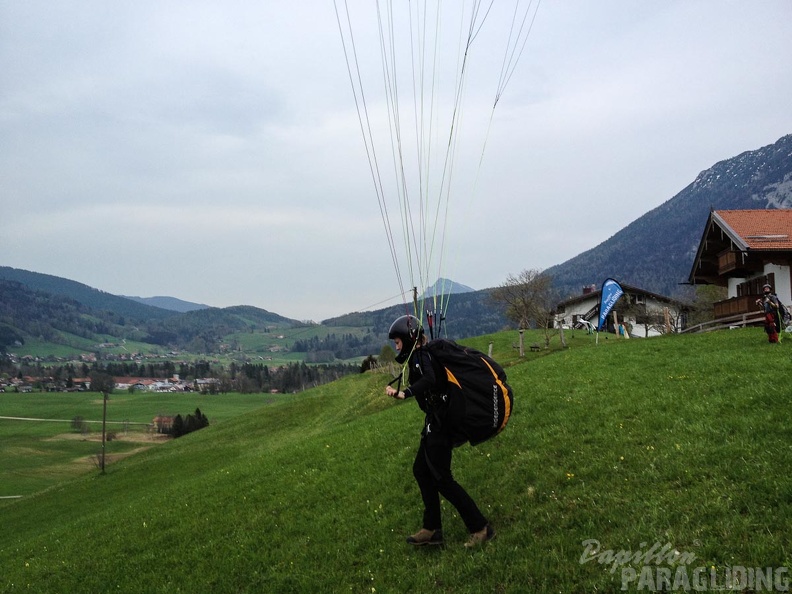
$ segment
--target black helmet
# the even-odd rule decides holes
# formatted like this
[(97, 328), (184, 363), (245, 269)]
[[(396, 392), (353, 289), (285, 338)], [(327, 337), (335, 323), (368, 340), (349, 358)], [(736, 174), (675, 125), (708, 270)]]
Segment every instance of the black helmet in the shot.
[(402, 341), (402, 347), (396, 358), (397, 363), (403, 363), (406, 361), (413, 350), (417, 341), (423, 336), (423, 330), (418, 319), (411, 315), (405, 315), (396, 319), (392, 324), (389, 330), (389, 339), (392, 340), (398, 338)]

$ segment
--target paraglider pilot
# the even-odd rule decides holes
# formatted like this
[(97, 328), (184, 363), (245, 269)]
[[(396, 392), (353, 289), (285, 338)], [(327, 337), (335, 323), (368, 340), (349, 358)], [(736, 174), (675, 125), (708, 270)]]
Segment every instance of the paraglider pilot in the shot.
[(424, 507), (422, 528), (416, 533), (406, 538), (408, 543), (417, 546), (443, 544), (440, 495), (450, 502), (458, 511), (470, 534), (464, 547), (473, 548), (493, 538), (496, 533), (466, 490), (453, 477), (451, 467), (453, 446), (463, 443), (466, 439), (455, 432), (455, 420), (459, 419), (461, 412), (458, 405), (447, 398), (446, 374), (424, 346), (426, 339), (418, 319), (414, 316), (406, 315), (396, 319), (390, 327), (389, 336), (394, 342), (398, 353), (396, 359), (400, 364), (408, 361), (409, 373), (409, 386), (402, 391), (389, 385), (385, 389), (386, 395), (398, 399), (414, 397), (420, 407), (426, 414), (420, 445), (413, 465), (413, 473), (419, 487)]
[(778, 343), (779, 339), (778, 333), (781, 329), (782, 307), (777, 295), (773, 294), (771, 285), (765, 284), (763, 287), (763, 296), (756, 300), (758, 306), (763, 309), (765, 316), (764, 326), (770, 343)]

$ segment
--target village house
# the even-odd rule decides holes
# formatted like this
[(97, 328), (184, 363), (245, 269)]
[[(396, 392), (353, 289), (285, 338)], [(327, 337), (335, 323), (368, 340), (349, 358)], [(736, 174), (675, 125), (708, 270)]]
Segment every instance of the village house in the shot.
[(195, 387), (196, 391), (203, 393), (215, 393), (219, 391), (220, 387), (220, 380), (216, 378), (200, 378), (195, 380)]
[(727, 288), (727, 299), (714, 303), (714, 316), (716, 320), (746, 316), (761, 318), (756, 299), (761, 295), (763, 284), (770, 284), (782, 303), (789, 305), (792, 301), (792, 279), (790, 275), (792, 264), (792, 209), (758, 209), (754, 210), (714, 210), (710, 212), (689, 276), (689, 282), (694, 285), (711, 284)]
[(149, 426), (150, 431), (160, 434), (171, 434), (175, 417), (173, 416), (157, 415)]
[(187, 392), (192, 391), (193, 387), (192, 382), (181, 380), (177, 374), (171, 378), (167, 379), (162, 379), (131, 377), (114, 377), (115, 389), (122, 391), (131, 389), (136, 391), (155, 392)]
[[(677, 332), (684, 328), (686, 309), (682, 303), (673, 299), (622, 283), (619, 283), (624, 292), (614, 308), (619, 322), (626, 325), (631, 337), (649, 337), (671, 332)], [(556, 307), (556, 322), (568, 327), (597, 327), (601, 292), (594, 284), (583, 288), (582, 294), (559, 303)], [(614, 332), (612, 315), (608, 317), (608, 331)]]
[(139, 391), (147, 391), (149, 386), (155, 382), (155, 380), (147, 378), (127, 377), (113, 377), (115, 390), (127, 391), (125, 390), (133, 389)]

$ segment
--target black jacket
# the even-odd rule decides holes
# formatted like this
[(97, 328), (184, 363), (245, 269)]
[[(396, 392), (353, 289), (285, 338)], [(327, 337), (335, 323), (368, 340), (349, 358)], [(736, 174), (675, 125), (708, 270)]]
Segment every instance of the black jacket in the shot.
[(435, 433), (446, 436), (453, 447), (464, 444), (468, 439), (460, 429), (462, 420), (465, 414), (465, 399), (458, 396), (453, 398), (449, 393), (449, 383), (445, 368), (424, 348), (417, 348), (409, 359), (409, 380), (410, 386), (404, 390), (405, 398), (414, 397), (425, 415), (424, 433), (431, 423)]
[(428, 413), (437, 409), (447, 392), (447, 379), (444, 369), (431, 355), (427, 349), (417, 347), (411, 355), (408, 363), (409, 371), (409, 387), (404, 390), (405, 398), (414, 397), (423, 411)]

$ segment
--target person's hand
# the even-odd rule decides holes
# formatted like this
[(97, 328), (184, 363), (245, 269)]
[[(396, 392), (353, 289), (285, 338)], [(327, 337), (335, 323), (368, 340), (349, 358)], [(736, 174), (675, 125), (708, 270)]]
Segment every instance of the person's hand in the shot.
[(405, 399), (404, 391), (398, 391), (391, 386), (386, 386), (385, 391), (385, 395), (398, 399)]

